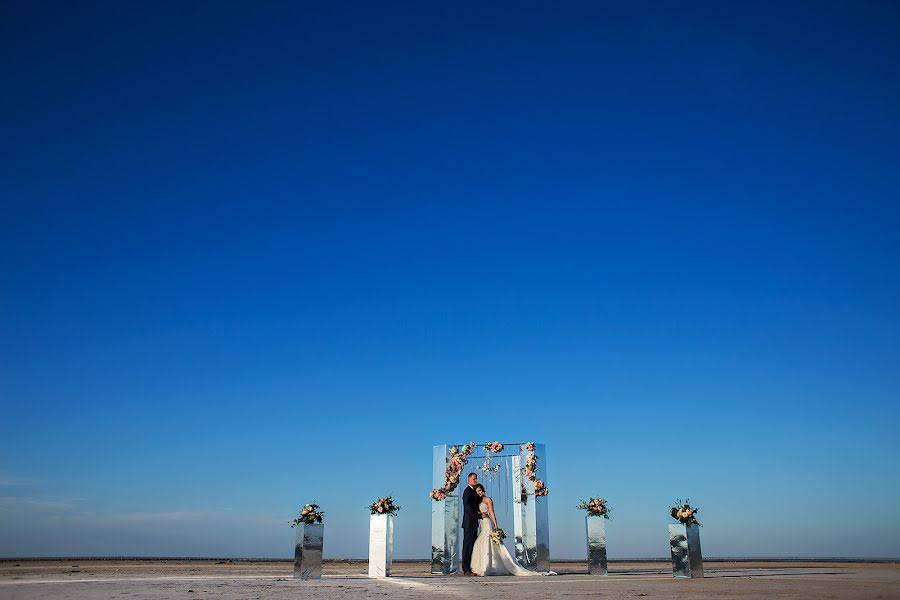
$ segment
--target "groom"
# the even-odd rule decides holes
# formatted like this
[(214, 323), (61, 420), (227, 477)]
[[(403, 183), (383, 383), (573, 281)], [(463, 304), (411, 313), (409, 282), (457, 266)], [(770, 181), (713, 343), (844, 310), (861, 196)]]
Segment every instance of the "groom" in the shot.
[(463, 493), (462, 499), (464, 512), (462, 526), (464, 534), (462, 548), (462, 563), (463, 575), (468, 576), (474, 576), (471, 570), (471, 561), (473, 548), (477, 536), (478, 524), (481, 517), (481, 513), (479, 509), (480, 500), (474, 488), (477, 483), (477, 475), (469, 472), (467, 480), (468, 484)]

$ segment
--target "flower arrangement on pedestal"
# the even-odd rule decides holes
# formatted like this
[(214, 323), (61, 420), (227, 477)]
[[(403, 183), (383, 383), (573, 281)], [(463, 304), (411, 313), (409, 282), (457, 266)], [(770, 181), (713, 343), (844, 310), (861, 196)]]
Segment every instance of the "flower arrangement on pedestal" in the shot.
[(304, 506), (299, 516), (291, 521), (291, 526), (292, 528), (300, 524), (306, 524), (323, 523), (324, 512), (320, 510), (320, 505), (312, 503)]
[(378, 515), (382, 514), (394, 516), (402, 508), (394, 502), (391, 495), (379, 498), (371, 504), (368, 507), (372, 515)]
[(443, 500), (457, 488), (463, 470), (468, 461), (468, 457), (474, 452), (477, 446), (476, 442), (471, 442), (459, 448), (455, 446), (451, 447), (448, 452), (450, 456), (448, 463), (445, 469), (445, 481), (444, 486), (432, 490), (429, 495), (435, 501)]
[(603, 498), (595, 498), (591, 497), (588, 501), (581, 501), (576, 507), (577, 509), (586, 510), (589, 517), (602, 517), (610, 520), (610, 509), (607, 504), (607, 500)]
[(491, 540), (498, 545), (502, 545), (503, 541), (505, 540), (507, 536), (504, 530), (499, 527), (493, 531), (490, 535)]
[(701, 525), (695, 516), (699, 511), (697, 507), (692, 507), (689, 503), (689, 499), (686, 498), (682, 503), (682, 499), (677, 499), (674, 506), (670, 506), (670, 514), (672, 518), (687, 526), (701, 526)]
[(538, 465), (539, 457), (534, 452), (536, 445), (532, 442), (528, 442), (522, 446), (528, 453), (525, 464), (525, 477), (534, 484), (535, 492), (535, 496), (548, 496), (549, 490), (541, 479), (537, 477), (538, 469)]

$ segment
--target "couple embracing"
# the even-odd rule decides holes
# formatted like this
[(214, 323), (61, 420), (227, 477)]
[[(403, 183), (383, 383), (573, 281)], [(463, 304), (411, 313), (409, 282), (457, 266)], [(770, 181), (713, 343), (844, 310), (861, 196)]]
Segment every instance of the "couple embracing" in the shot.
[(531, 571), (520, 566), (502, 543), (494, 543), (490, 535), (497, 527), (497, 523), (492, 499), (486, 495), (484, 487), (477, 482), (477, 474), (469, 473), (467, 480), (468, 484), (463, 493), (463, 527), (464, 535), (462, 549), (462, 564), (463, 574), (469, 576), (513, 575), (518, 576), (540, 576), (541, 573)]

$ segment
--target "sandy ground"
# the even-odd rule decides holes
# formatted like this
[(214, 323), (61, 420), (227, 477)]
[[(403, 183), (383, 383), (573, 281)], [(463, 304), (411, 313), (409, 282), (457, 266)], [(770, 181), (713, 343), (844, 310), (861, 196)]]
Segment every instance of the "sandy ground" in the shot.
[(292, 579), (292, 566), (289, 562), (136, 561), (0, 561), (0, 598), (5, 599), (211, 599), (320, 599), (384, 597), (391, 598), (483, 598), (488, 599), (571, 598), (731, 599), (900, 599), (900, 564), (811, 562), (807, 563), (745, 563), (707, 562), (705, 579), (685, 580), (672, 578), (670, 563), (612, 563), (608, 577), (584, 576), (584, 565), (573, 563), (553, 564), (559, 576), (526, 578), (503, 577), (485, 578), (431, 576), (428, 562), (394, 563), (394, 577), (383, 580), (367, 579), (365, 562), (326, 562), (322, 581), (304, 582)]

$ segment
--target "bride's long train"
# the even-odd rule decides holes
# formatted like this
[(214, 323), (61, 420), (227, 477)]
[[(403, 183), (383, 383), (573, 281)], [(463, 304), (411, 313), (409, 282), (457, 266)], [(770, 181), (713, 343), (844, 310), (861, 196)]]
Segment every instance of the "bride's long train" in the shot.
[(479, 576), (507, 575), (522, 576), (539, 576), (543, 573), (531, 571), (522, 567), (509, 553), (504, 545), (494, 543), (490, 537), (494, 529), (490, 519), (484, 517), (480, 522), (480, 531), (473, 548), (471, 563), (472, 572)]

